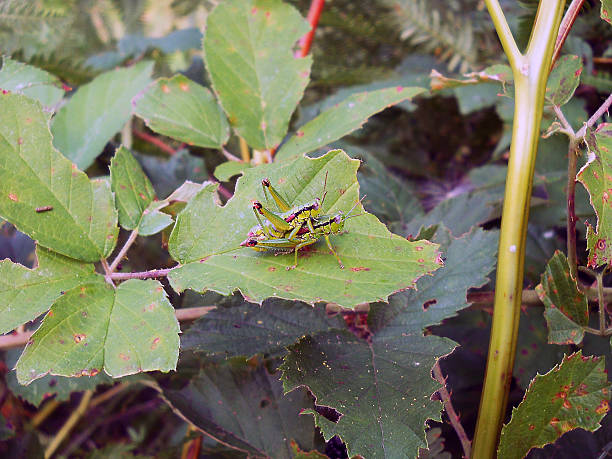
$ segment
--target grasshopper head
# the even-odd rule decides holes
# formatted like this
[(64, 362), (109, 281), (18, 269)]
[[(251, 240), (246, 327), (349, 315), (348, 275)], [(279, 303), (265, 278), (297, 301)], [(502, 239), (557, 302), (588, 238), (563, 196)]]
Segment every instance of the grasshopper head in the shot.
[(338, 233), (342, 231), (343, 231), (345, 221), (347, 217), (342, 214), (344, 213), (340, 212), (334, 216), (330, 221), (330, 229), (333, 234)]
[(252, 208), (253, 206), (253, 209), (263, 215), (262, 209), (263, 205), (258, 201), (253, 201)]
[(256, 238), (250, 237), (249, 237), (242, 242), (240, 244), (241, 247), (253, 247), (257, 246), (258, 242)]

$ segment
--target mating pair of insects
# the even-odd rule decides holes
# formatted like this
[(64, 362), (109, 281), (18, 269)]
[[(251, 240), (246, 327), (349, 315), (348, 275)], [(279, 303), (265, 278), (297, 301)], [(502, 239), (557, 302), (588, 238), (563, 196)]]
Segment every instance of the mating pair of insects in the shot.
[(240, 245), (244, 247), (249, 247), (258, 251), (272, 251), (277, 253), (289, 253), (294, 252), (294, 265), (287, 267), (288, 270), (296, 268), (298, 263), (297, 253), (299, 249), (316, 243), (319, 239), (324, 238), (328, 248), (338, 261), (340, 268), (344, 268), (343, 264), (331, 243), (329, 236), (343, 232), (345, 221), (349, 218), (359, 216), (350, 214), (356, 208), (360, 201), (355, 204), (348, 213), (344, 214), (340, 211), (333, 215), (320, 215), (326, 193), (327, 174), (326, 176), (322, 198), (315, 198), (312, 202), (302, 205), (291, 207), (287, 202), (274, 188), (267, 178), (262, 180), (262, 185), (266, 201), (268, 201), (268, 191), (276, 204), (279, 213), (273, 212), (264, 207), (258, 200), (253, 202), (253, 210), (259, 224), (250, 229), (246, 239)]

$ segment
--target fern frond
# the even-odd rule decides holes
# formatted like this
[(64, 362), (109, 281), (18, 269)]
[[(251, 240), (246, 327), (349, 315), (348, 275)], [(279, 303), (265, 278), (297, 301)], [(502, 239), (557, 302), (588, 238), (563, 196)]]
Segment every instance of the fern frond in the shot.
[(399, 0), (386, 2), (393, 8), (402, 31), (402, 37), (414, 46), (418, 47), (421, 52), (432, 53), (441, 60), (447, 62), (448, 70), (452, 71), (456, 69), (463, 73), (476, 68), (478, 60), (477, 43), (471, 21), (450, 8), (432, 8), (431, 2), (427, 0)]

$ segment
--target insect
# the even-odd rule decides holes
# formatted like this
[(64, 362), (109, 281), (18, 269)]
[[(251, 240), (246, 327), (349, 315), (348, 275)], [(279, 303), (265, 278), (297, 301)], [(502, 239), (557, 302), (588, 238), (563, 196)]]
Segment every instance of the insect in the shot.
[(328, 247), (337, 260), (342, 270), (344, 265), (332, 245), (329, 236), (333, 234), (340, 234), (343, 230), (346, 219), (361, 215), (362, 214), (351, 215), (352, 212), (363, 199), (359, 200), (345, 216), (341, 211), (331, 216), (321, 216), (309, 222), (308, 226), (294, 227), (291, 232), (284, 237), (269, 237), (265, 233), (261, 232), (254, 236), (250, 235), (240, 245), (244, 247), (249, 247), (258, 251), (274, 251), (278, 253), (289, 253), (294, 252), (294, 265), (287, 267), (288, 270), (295, 269), (298, 263), (297, 258), (297, 253), (299, 249), (315, 243), (323, 237)]

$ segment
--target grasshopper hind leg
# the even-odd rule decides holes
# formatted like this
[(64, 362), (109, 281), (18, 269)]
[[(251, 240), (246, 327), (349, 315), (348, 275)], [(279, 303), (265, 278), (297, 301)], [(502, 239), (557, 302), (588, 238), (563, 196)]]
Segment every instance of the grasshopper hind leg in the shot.
[(339, 264), (341, 269), (344, 269), (344, 266), (338, 255), (334, 249), (332, 245), (328, 235), (325, 235), (325, 240), (328, 247), (337, 260)]

